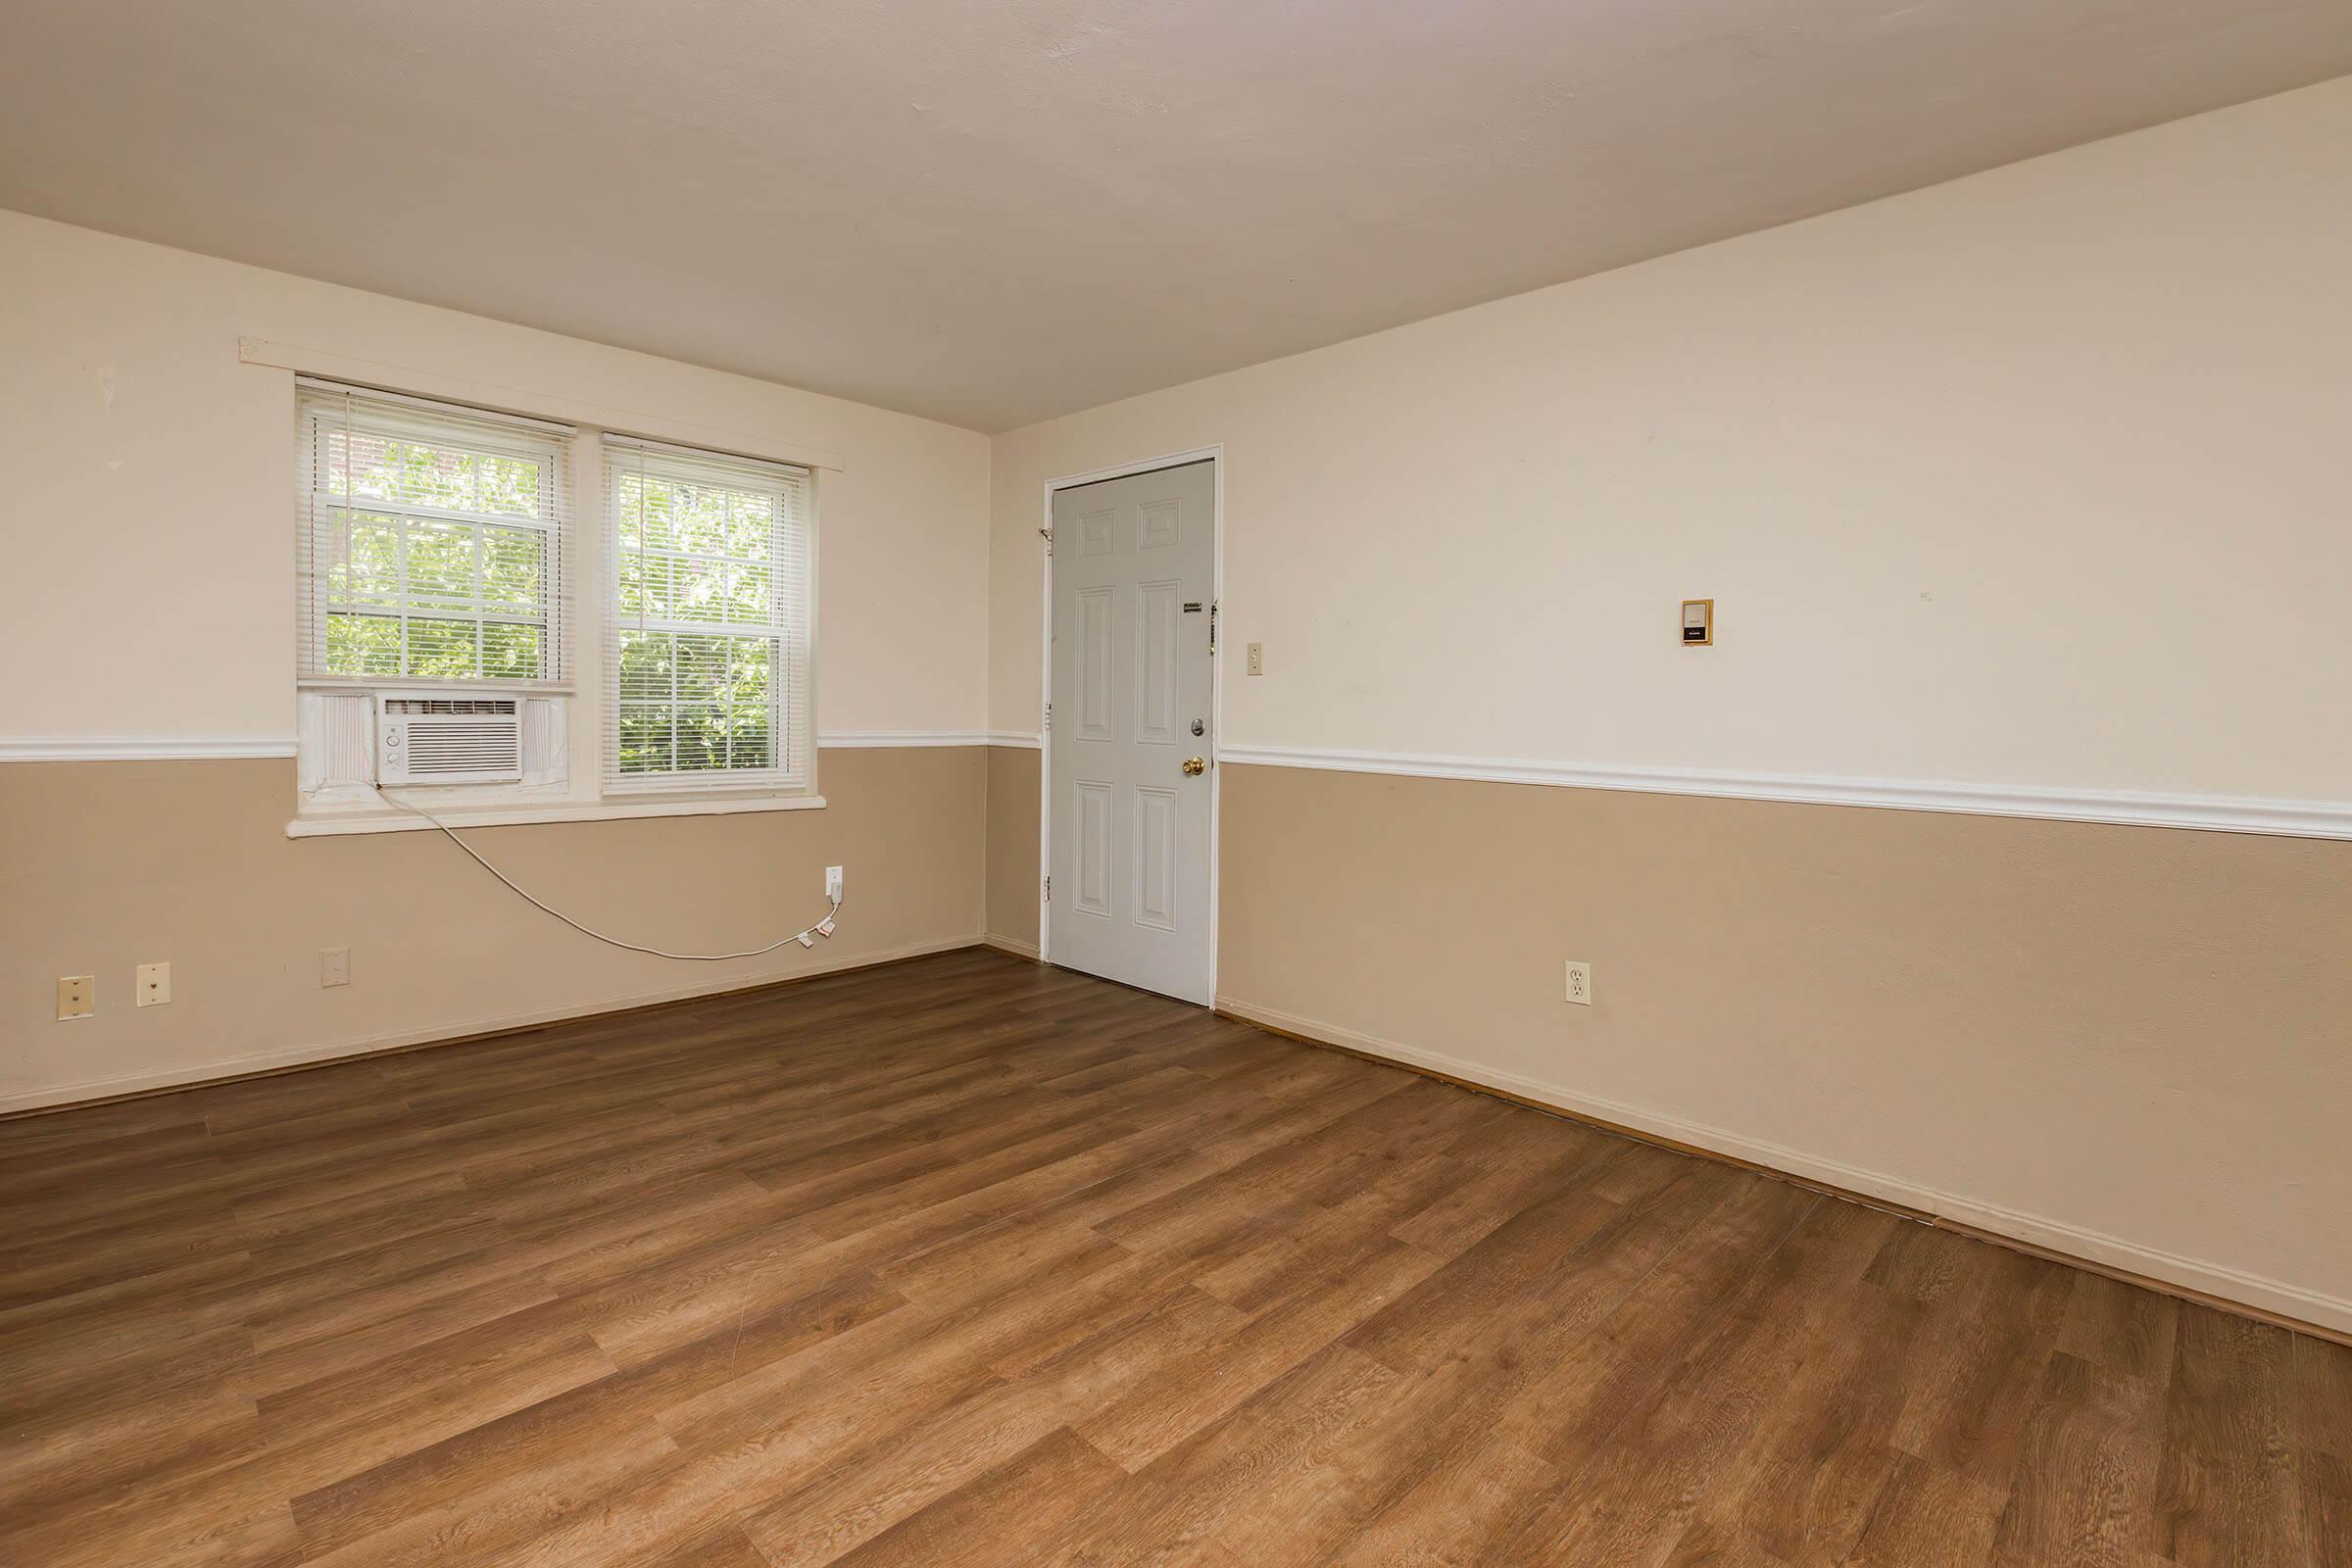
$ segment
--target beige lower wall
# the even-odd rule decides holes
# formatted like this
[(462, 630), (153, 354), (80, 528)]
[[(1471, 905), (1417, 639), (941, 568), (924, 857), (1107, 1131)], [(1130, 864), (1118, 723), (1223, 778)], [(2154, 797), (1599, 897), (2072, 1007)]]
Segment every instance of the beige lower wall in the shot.
[[(467, 840), (528, 889), (588, 923), (632, 940), (705, 951), (759, 946), (823, 913), (823, 866), (844, 865), (848, 897), (838, 934), (815, 948), (727, 963), (679, 963), (614, 950), (572, 932), (516, 899), (437, 835), (423, 832), (289, 840), (282, 833), (295, 800), (291, 760), (24, 763), (0, 766), (0, 1109), (75, 1100), (700, 991), (716, 991), (976, 939), (982, 930), (987, 760), (979, 747), (827, 751), (823, 810), (551, 824), (467, 831)], [(68, 1023), (54, 1020), (54, 978), (79, 972), (98, 976), (97, 1016)], [(132, 1006), (133, 966), (156, 959), (173, 964), (173, 1002), (144, 1010)], [(351, 984), (319, 987), (318, 951), (351, 948)]]
[[(1947, 1213), (1989, 1229), (2341, 1329), (2352, 1320), (2352, 843), (1229, 765), (1222, 778), (1220, 1001), (1245, 1012)], [(1562, 963), (1592, 964), (1594, 1005), (1564, 1004)]]
[[(1220, 1001), (1242, 1011), (1944, 1212), (2016, 1236), (2333, 1326), (2352, 1327), (2352, 844), (1227, 765), (1222, 778)], [(847, 866), (850, 897), (841, 933), (815, 953), (694, 966), (616, 952), (568, 932), (517, 901), (432, 834), (285, 840), (291, 764), (274, 760), (15, 764), (0, 776), (0, 1107), (65, 1101), (766, 979), (991, 936), (1035, 946), (1038, 752), (1004, 748), (828, 751), (824, 811), (477, 829), (469, 841), (557, 906), (626, 936), (710, 948), (763, 942), (815, 911), (824, 864)], [(49, 1017), (56, 975), (97, 973), (99, 1015), (68, 1024)], [(155, 958), (173, 962), (173, 1003), (134, 1009), (131, 968)], [(1595, 1006), (1560, 1001), (1560, 963), (1573, 956), (1594, 965)], [(318, 949), (350, 946), (353, 984), (318, 987)]]
[(988, 752), (986, 932), (992, 941), (1035, 955), (1039, 944), (1039, 900), (1042, 869), (1039, 854), (1041, 751), (993, 745)]

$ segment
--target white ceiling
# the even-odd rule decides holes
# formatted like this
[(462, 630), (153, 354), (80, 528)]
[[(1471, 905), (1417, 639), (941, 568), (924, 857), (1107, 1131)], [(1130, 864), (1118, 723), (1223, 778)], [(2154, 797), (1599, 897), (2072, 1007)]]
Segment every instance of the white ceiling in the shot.
[(881, 0), (829, 6), (765, 0), (0, 0), (0, 206), (651, 352), (994, 430), (2352, 71), (2352, 4), (2344, 0)]

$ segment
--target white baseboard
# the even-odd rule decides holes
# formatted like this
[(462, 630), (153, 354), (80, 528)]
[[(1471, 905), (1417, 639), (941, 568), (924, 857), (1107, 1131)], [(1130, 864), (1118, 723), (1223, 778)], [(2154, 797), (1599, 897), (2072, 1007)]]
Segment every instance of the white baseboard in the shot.
[(1033, 961), (1039, 960), (1041, 951), (1038, 945), (1004, 936), (991, 934), (982, 938), (983, 945), (1011, 956)]
[(0, 1094), (0, 1114), (65, 1106), (149, 1091), (181, 1087), (475, 1036), (778, 984), (982, 945), (988, 939), (976, 935), (920, 943), (815, 963), (791, 974), (748, 981), (739, 976), (723, 983), (674, 988), (604, 998), (582, 1004), (470, 1020), (450, 1020), (417, 1029), (352, 1038), (331, 1043), (278, 1048), (183, 1067), (130, 1073)]
[(2352, 1301), (2140, 1245), (2042, 1215), (1988, 1204), (1724, 1129), (1584, 1095), (1553, 1084), (1226, 996), (1217, 997), (1215, 1007), (1238, 1018), (1371, 1055), (1428, 1069), (1536, 1102), (1923, 1212), (2003, 1238), (2342, 1334), (2352, 1334)]

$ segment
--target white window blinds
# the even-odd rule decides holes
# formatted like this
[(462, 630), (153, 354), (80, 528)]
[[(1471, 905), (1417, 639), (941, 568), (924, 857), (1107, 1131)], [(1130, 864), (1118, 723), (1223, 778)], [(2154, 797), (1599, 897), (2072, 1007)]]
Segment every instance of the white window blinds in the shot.
[(299, 671), (304, 678), (422, 684), (493, 681), (508, 686), (550, 686), (564, 680), (566, 466), (570, 427), (305, 379), (299, 385), (298, 565), (301, 595)]
[(750, 785), (785, 790), (811, 788), (813, 752), (811, 702), (814, 541), (809, 471), (803, 468), (611, 436), (605, 439), (612, 596), (608, 620), (605, 759), (609, 789), (687, 789)]

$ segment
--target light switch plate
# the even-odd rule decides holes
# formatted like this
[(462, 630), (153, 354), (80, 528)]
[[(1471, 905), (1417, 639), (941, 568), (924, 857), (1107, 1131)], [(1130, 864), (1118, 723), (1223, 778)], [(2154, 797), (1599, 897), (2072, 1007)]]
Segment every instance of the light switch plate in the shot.
[(171, 965), (168, 961), (137, 965), (135, 1004), (141, 1007), (170, 1004), (172, 998)]

